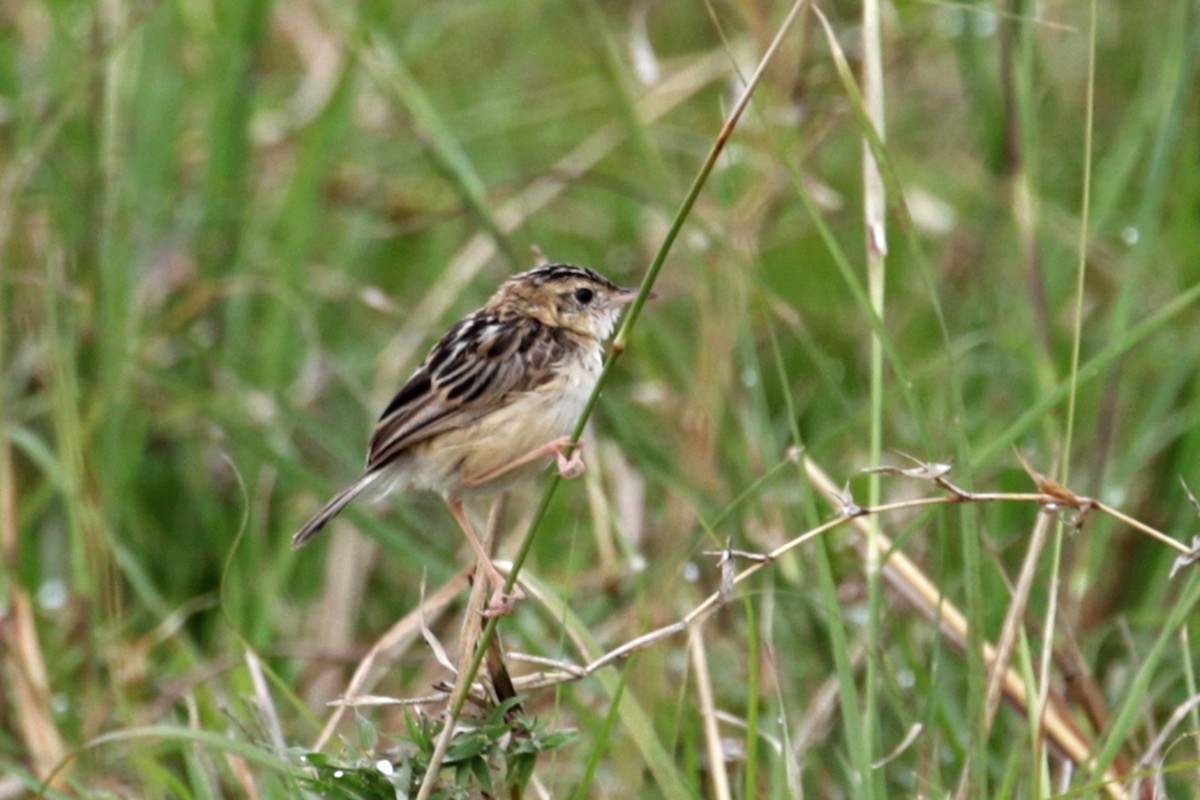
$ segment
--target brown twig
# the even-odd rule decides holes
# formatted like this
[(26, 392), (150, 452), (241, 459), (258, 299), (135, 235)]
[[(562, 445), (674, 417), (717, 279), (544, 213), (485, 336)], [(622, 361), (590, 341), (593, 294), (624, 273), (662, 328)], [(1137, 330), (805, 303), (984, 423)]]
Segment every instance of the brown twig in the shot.
[[(553, 671), (528, 674), (514, 679), (513, 686), (521, 692), (551, 687), (582, 679), (641, 650), (697, 627), (730, 598), (729, 586), (741, 584), (788, 552), (837, 527), (850, 522), (861, 530), (865, 517), (899, 510), (969, 502), (1023, 502), (1043, 506), (1043, 519), (1064, 509), (1064, 493), (974, 493), (954, 486), (951, 497), (925, 498), (865, 508), (855, 505), (812, 460), (806, 457), (804, 463), (809, 479), (841, 513), (837, 517), (803, 533), (767, 553), (752, 553), (729, 548), (711, 553), (720, 557), (723, 568), (738, 558), (754, 562), (723, 583), (722, 589), (709, 595), (682, 618), (627, 641), (583, 665), (552, 659), (512, 654), (511, 658), (545, 666)], [(964, 647), (967, 640), (966, 617), (906, 555), (884, 536), (884, 576), (894, 588), (937, 624), (957, 647)], [(1045, 714), (1042, 725), (1047, 736), (1077, 763), (1085, 763), (1091, 749), (1077, 725), (1065, 713), (1061, 700), (1054, 698)], [(1002, 696), (1024, 711), (1030, 707), (1022, 678), (1013, 670), (999, 667), (1008, 657), (989, 642), (984, 644), (984, 659)], [(448, 700), (447, 691), (417, 698), (401, 699), (372, 696), (347, 697), (338, 705), (428, 704)], [(533, 600), (553, 612), (547, 598), (530, 582), (521, 583)], [(1077, 503), (1109, 514), (1110, 508), (1088, 498), (1078, 498)], [(1029, 570), (1023, 570), (1017, 593), (1032, 579)], [(1124, 797), (1120, 788), (1111, 785), (1106, 789), (1112, 797)], [(582, 642), (574, 641), (581, 654), (588, 652)], [(1140, 522), (1137, 530), (1154, 529)], [(922, 475), (942, 485), (942, 481)]]
[(702, 717), (706, 750), (709, 762), (709, 773), (712, 783), (712, 796), (721, 800), (727, 800), (731, 798), (729, 777), (716, 715), (716, 709), (712, 685), (702, 633), (700, 627), (694, 627), (689, 630), (688, 649), (693, 670), (695, 674), (700, 712)]
[[(7, 613), (0, 611), (0, 670), (10, 691), (16, 715), (16, 731), (28, 751), (34, 774), (41, 778), (52, 774), (55, 766), (66, 758), (66, 749), (52, 710), (50, 679), (37, 630), (33, 602), (18, 580), (8, 580)], [(9, 442), (0, 429), (0, 566), (15, 575), (18, 556), (17, 494)], [(50, 784), (59, 789), (66, 782), (60, 776)]]
[(459, 572), (418, 607), (401, 618), (372, 646), (355, 671), (342, 697), (313, 746), (313, 750), (320, 751), (333, 735), (347, 707), (353, 707), (371, 678), (374, 665), (384, 652), (394, 649), (405, 648), (420, 635), (421, 620), (440, 615), (467, 585), (470, 567)]

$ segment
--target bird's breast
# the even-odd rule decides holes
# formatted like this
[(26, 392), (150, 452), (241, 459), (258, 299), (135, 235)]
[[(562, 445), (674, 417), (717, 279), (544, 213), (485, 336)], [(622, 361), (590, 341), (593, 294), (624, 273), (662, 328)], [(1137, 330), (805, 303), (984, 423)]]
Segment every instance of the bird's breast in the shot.
[[(456, 436), (455, 448), (462, 457), (459, 474), (464, 480), (496, 470), (541, 446), (572, 432), (578, 421), (596, 384), (601, 366), (600, 354), (574, 359), (559, 366), (551, 379), (529, 391), (514, 394), (502, 405)], [(551, 462), (547, 459), (539, 459), (509, 473), (495, 483), (479, 487), (480, 491), (495, 491), (540, 473)]]

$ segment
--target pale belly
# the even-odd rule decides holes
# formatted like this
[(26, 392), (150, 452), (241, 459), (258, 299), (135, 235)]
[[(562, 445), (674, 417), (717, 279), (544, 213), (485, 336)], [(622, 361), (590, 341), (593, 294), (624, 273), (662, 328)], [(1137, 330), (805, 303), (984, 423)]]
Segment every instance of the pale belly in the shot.
[(411, 488), (436, 491), (447, 496), (497, 492), (537, 475), (553, 462), (552, 455), (537, 459), (476, 487), (464, 486), (465, 482), (498, 470), (539, 447), (572, 432), (596, 383), (600, 368), (599, 357), (562, 375), (554, 391), (541, 390), (516, 396), (503, 408), (495, 410), (464, 429), (445, 432), (426, 444), (415, 449), (407, 471)]

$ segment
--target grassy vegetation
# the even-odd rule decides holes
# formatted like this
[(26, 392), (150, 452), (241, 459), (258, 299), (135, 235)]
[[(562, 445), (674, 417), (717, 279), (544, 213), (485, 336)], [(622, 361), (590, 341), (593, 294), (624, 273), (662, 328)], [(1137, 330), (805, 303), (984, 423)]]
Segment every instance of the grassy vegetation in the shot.
[[(435, 498), (403, 497), (351, 510), (309, 550), (287, 548), (297, 525), (358, 471), (372, 421), (439, 333), (540, 252), (639, 282), (738, 94), (787, 12), (767, 3), (282, 3), (253, 0), (0, 3), (0, 797), (398, 797), (429, 760), (441, 706), (332, 708), (366, 657), (359, 694), (412, 698), (451, 678), (416, 624), (424, 586), (428, 627), (456, 661), (469, 556), (448, 512)], [(1055, 480), (1189, 544), (1200, 523), (1182, 480), (1200, 492), (1200, 98), (1196, 93), (1200, 14), (1195, 3), (1011, 3), (1002, 6), (910, 1), (883, 8), (888, 250), (881, 314), (871, 313), (864, 220), (861, 8), (822, 4), (837, 46), (809, 12), (788, 35), (686, 222), (593, 417), (586, 478), (556, 488), (523, 572), (543, 593), (497, 627), (507, 650), (580, 664), (686, 615), (722, 584), (714, 550), (771, 551), (839, 514), (813, 478), (817, 466), (863, 504), (948, 496), (929, 480), (862, 474), (877, 441), (885, 463), (954, 462), (949, 481), (972, 492), (1034, 492), (1013, 448)], [(1057, 514), (1040, 528), (1036, 503), (974, 501), (870, 517), (969, 624), (964, 646), (918, 611), (921, 602), (867, 566), (864, 535), (848, 523), (800, 544), (739, 584), (711, 618), (584, 678), (529, 693), (520, 717), (467, 705), (475, 728), (454, 744), (443, 785), (494, 786), (527, 774), (553, 797), (990, 797), (1122, 796), (1138, 773), (1177, 797), (1200, 797), (1196, 569), (1167, 578), (1179, 553), (1100, 511)], [(1035, 698), (1043, 691), (1075, 722), (1099, 768), (1070, 764), (1038, 732), (1037, 718), (1009, 702), (990, 712), (983, 642), (1008, 643), (1013, 679)], [(499, 550), (514, 552), (543, 487), (517, 500)], [(316, 745), (332, 714), (342, 713), (333, 737)]]

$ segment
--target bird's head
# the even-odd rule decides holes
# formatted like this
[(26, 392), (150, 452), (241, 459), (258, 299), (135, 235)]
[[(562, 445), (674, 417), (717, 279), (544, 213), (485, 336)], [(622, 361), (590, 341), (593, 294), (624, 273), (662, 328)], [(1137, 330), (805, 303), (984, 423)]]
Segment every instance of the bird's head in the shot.
[(506, 281), (487, 304), (495, 310), (519, 313), (534, 318), (547, 325), (567, 329), (579, 335), (602, 341), (612, 334), (622, 309), (637, 297), (637, 289), (621, 287), (591, 269), (567, 264), (544, 265), (516, 275)]

